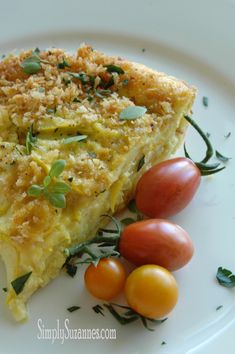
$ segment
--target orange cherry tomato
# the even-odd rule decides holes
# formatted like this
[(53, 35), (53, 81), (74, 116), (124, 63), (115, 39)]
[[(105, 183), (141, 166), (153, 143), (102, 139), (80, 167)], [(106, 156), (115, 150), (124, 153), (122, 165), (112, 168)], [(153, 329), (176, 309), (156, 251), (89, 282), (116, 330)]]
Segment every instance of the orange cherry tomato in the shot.
[(96, 297), (103, 300), (110, 300), (116, 296), (121, 292), (124, 287), (126, 278), (126, 273), (122, 263), (118, 260), (114, 258), (105, 258), (100, 260), (97, 266), (90, 264), (86, 270), (84, 277), (86, 287), (91, 294)]
[(178, 297), (178, 287), (175, 279), (170, 272), (162, 267), (155, 265), (145, 265), (135, 269), (128, 277), (125, 286), (125, 294), (127, 302), (130, 307), (141, 315), (153, 319), (157, 319), (166, 316), (176, 305)]
[(169, 270), (176, 270), (181, 268), (189, 262), (193, 255), (194, 251), (193, 243), (185, 230), (175, 223), (162, 219), (150, 219), (133, 223), (125, 227), (121, 235), (119, 243), (119, 251), (124, 258), (138, 266), (146, 264), (155, 264), (166, 268)]
[(147, 216), (153, 218), (165, 218), (177, 214), (187, 206), (195, 194), (199, 186), (201, 179), (201, 175), (200, 171), (194, 163), (194, 162), (187, 158), (181, 157), (165, 161), (158, 164), (149, 169), (140, 179), (138, 182), (136, 190), (136, 204), (138, 209)]

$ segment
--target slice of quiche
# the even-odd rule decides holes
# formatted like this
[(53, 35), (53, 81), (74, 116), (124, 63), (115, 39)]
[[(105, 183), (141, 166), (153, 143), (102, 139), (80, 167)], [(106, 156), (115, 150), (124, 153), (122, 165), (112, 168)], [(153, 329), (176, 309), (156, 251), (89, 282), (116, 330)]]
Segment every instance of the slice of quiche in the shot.
[[(122, 209), (133, 196), (136, 183), (140, 176), (154, 164), (170, 157), (182, 142), (187, 125), (183, 115), (190, 112), (195, 96), (196, 90), (185, 83), (165, 74), (154, 71), (141, 64), (134, 63), (118, 57), (111, 57), (83, 45), (73, 56), (59, 49), (27, 51), (18, 56), (10, 55), (0, 62), (0, 254), (5, 264), (7, 275), (7, 304), (17, 322), (27, 318), (26, 302), (37, 289), (44, 286), (52, 279), (58, 275), (65, 261), (64, 248), (94, 236), (100, 225), (102, 214), (112, 214)], [(60, 194), (59, 201), (41, 191), (49, 183), (56, 184)], [(52, 165), (62, 160), (65, 165), (58, 178), (48, 176)], [(32, 184), (37, 189), (33, 196), (28, 194)]]

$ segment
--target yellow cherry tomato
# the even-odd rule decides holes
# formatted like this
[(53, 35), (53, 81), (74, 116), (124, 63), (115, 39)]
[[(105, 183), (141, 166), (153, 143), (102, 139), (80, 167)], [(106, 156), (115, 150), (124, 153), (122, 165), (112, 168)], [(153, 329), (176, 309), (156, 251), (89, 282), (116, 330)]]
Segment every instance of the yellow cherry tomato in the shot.
[(97, 266), (91, 264), (87, 269), (84, 276), (85, 282), (86, 287), (91, 294), (97, 298), (104, 300), (110, 300), (119, 294), (123, 290), (125, 283), (126, 277), (126, 273), (124, 268), (122, 264), (119, 260), (112, 258), (105, 258), (100, 260)]
[(125, 286), (125, 293), (126, 299), (130, 307), (143, 316), (153, 319), (161, 318), (168, 314), (176, 305), (178, 297), (178, 287), (175, 279), (171, 273), (166, 269), (160, 266), (154, 265), (144, 265), (135, 269), (127, 278)]

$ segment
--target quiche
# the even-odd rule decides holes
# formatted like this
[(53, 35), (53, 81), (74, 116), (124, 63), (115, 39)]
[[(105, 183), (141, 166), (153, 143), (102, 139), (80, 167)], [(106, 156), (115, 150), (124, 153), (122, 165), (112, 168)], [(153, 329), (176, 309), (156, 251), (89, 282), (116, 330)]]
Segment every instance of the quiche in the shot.
[[(123, 209), (133, 197), (136, 184), (141, 175), (153, 165), (172, 156), (183, 140), (187, 125), (184, 115), (190, 112), (196, 95), (196, 89), (175, 78), (122, 58), (109, 56), (95, 50), (91, 46), (83, 45), (73, 55), (59, 49), (24, 51), (17, 55), (9, 55), (0, 62), (0, 253), (6, 268), (7, 278), (7, 289), (6, 302), (15, 319), (21, 321), (27, 318), (26, 302), (37, 289), (44, 286), (59, 274), (65, 261), (64, 249), (94, 236), (101, 225), (101, 215), (107, 214), (111, 215)], [(49, 183), (57, 186), (53, 196), (45, 192)], [(60, 172), (51, 174), (51, 170), (59, 163), (63, 164)]]

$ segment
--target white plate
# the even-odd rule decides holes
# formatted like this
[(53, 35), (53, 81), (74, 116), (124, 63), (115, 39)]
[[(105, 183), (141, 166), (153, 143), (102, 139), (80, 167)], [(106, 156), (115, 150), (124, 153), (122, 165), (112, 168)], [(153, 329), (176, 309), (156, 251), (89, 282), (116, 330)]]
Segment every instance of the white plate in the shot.
[[(218, 266), (222, 265), (235, 271), (234, 252), (235, 243), (234, 174), (234, 160), (230, 160), (225, 171), (211, 178), (204, 178), (198, 194), (188, 208), (173, 219), (190, 233), (196, 248), (194, 259), (187, 267), (175, 273), (180, 289), (179, 303), (167, 321), (156, 328), (155, 332), (148, 332), (138, 323), (122, 327), (110, 316), (103, 317), (94, 313), (90, 307), (98, 302), (86, 293), (82, 283), (82, 274), (74, 280), (63, 275), (48, 286), (35, 294), (29, 303), (30, 319), (28, 323), (21, 325), (14, 323), (4, 305), (4, 292), (0, 300), (0, 351), (6, 353), (73, 353), (77, 352), (100, 353), (147, 353), (194, 353), (201, 354), (234, 353), (235, 309), (234, 291), (223, 288), (216, 283), (215, 276)], [(194, 109), (194, 116), (205, 130), (211, 133), (212, 142), (217, 149), (226, 155), (235, 158), (235, 95), (235, 43), (234, 39), (235, 27), (235, 0), (201, 0), (194, 1), (184, 0), (171, 1), (103, 0), (86, 2), (75, 0), (6, 1), (0, 0), (1, 7), (0, 36), (0, 48), (3, 54), (15, 48), (58, 46), (70, 49), (75, 48), (84, 41), (105, 52), (120, 55), (146, 64), (154, 68), (182, 78), (198, 87), (199, 93)], [(117, 328), (117, 340), (65, 340), (63, 345), (59, 339), (53, 345), (50, 340), (40, 340), (36, 337), (40, 334), (37, 324), (39, 317), (46, 328), (56, 328), (58, 319), (62, 329), (64, 319), (69, 318), (69, 328)], [(190, 153), (197, 158), (203, 155), (204, 146), (191, 128), (187, 138)], [(66, 307), (77, 304), (83, 306), (80, 310), (71, 314), (66, 311)], [(202, 104), (203, 95), (209, 96), (209, 107), (205, 108)], [(5, 278), (3, 270), (0, 280), (0, 288), (5, 286)], [(223, 138), (230, 130), (232, 134), (229, 139)], [(215, 311), (218, 305), (223, 305), (222, 309)], [(161, 345), (164, 340), (167, 344)]]

